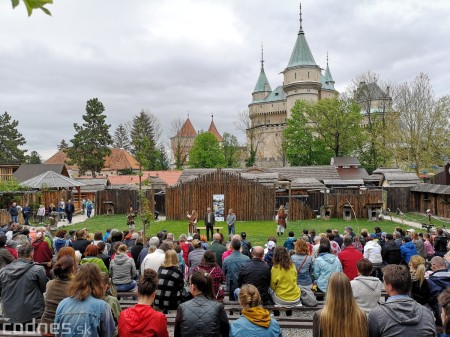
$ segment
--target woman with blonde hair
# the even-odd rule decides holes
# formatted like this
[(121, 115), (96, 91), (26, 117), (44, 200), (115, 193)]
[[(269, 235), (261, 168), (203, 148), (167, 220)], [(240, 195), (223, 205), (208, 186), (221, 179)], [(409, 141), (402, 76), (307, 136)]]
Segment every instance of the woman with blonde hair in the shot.
[(269, 311), (261, 306), (261, 297), (256, 286), (249, 284), (244, 284), (239, 293), (238, 299), (242, 309), (240, 318), (230, 324), (230, 337), (257, 337), (261, 336), (272, 337), (281, 337), (282, 335), (280, 327), (277, 321), (271, 317)]
[(419, 303), (423, 305), (427, 304), (430, 298), (430, 290), (428, 282), (425, 278), (426, 269), (425, 264), (425, 259), (419, 255), (415, 255), (411, 257), (409, 264), (411, 276), (412, 284), (411, 293), (411, 297)]
[(313, 337), (368, 337), (368, 324), (365, 312), (360, 309), (355, 301), (349, 279), (343, 272), (335, 272), (330, 277), (325, 302), (323, 309), (316, 311), (313, 318)]
[(55, 324), (55, 336), (67, 337), (74, 336), (81, 336), (93, 334), (100, 336), (111, 336), (115, 328), (114, 320), (109, 305), (103, 300), (104, 292), (100, 268), (95, 264), (89, 263), (82, 266), (71, 282), (68, 293), (69, 297), (61, 301), (57, 308), (54, 322)]
[(177, 308), (181, 302), (181, 296), (184, 285), (184, 276), (178, 267), (178, 255), (175, 250), (169, 249), (165, 254), (165, 259), (158, 271), (158, 286), (154, 303), (154, 306), (159, 308), (166, 312)]

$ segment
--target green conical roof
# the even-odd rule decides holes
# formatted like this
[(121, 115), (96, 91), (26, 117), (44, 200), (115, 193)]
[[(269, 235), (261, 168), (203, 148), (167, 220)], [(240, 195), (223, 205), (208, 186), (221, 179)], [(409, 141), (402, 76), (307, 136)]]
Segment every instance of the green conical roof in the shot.
[(326, 70), (324, 76), (325, 82), (330, 82), (328, 83), (334, 84), (335, 82), (333, 78), (332, 77), (328, 64), (327, 65)]
[(301, 3), (300, 4), (300, 28), (295, 45), (288, 64), (287, 68), (299, 66), (316, 66), (314, 58), (307, 42), (305, 36), (302, 26), (302, 22)]
[(260, 74), (255, 87), (254, 92), (271, 92), (272, 90), (270, 86), (269, 82), (265, 74), (263, 66), (261, 68)]

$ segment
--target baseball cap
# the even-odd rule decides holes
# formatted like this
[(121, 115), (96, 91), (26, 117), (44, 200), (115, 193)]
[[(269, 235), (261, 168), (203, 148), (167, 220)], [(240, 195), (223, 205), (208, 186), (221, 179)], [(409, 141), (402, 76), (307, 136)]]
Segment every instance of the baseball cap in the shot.
[(193, 237), (192, 236), (188, 236), (187, 239), (187, 241), (192, 241), (193, 239)]
[(272, 249), (276, 247), (276, 243), (274, 241), (270, 241), (265, 245), (268, 249)]
[(414, 233), (415, 233), (415, 229), (408, 229), (407, 232)]

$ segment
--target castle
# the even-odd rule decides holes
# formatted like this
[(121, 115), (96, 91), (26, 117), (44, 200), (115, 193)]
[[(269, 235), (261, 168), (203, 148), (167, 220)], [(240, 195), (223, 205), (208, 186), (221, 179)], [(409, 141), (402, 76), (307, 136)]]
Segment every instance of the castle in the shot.
[(300, 27), (294, 47), (286, 69), (282, 72), (284, 77), (284, 83), (272, 90), (264, 71), (264, 63), (263, 52), (261, 59), (261, 70), (252, 95), (252, 101), (248, 106), (250, 124), (247, 130), (247, 147), (257, 149), (255, 165), (262, 167), (277, 167), (286, 165), (282, 149), (283, 137), (283, 132), (287, 124), (287, 120), (291, 114), (291, 110), (297, 100), (306, 100), (314, 102), (327, 98), (337, 97), (338, 93), (334, 86), (335, 82), (331, 74), (327, 59), (327, 64), (324, 73), (316, 63), (305, 36), (302, 25), (302, 13), (300, 4)]

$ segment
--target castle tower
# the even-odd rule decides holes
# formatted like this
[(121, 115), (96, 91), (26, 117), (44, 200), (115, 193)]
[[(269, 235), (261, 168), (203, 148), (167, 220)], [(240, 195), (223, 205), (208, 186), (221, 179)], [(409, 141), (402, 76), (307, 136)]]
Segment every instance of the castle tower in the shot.
[(219, 143), (221, 145), (223, 142), (223, 138), (218, 131), (215, 125), (213, 118), (213, 114), (211, 114), (211, 121), (210, 125), (208, 129), (208, 132), (213, 134)]
[(176, 135), (170, 138), (171, 142), (171, 147), (173, 156), (175, 160), (175, 165), (185, 165), (189, 160), (189, 153), (193, 146), (194, 141), (198, 134), (192, 124), (188, 114), (188, 117), (184, 124), (179, 129)]
[(261, 101), (265, 99), (271, 92), (272, 90), (269, 83), (264, 70), (264, 68), (263, 47), (261, 45), (261, 68), (259, 77), (255, 86), (255, 88), (252, 94), (253, 102)]
[(327, 53), (327, 66), (324, 75), (321, 75), (321, 85), (322, 85), (320, 93), (320, 99), (331, 98), (337, 97), (338, 96), (338, 92), (336, 90), (334, 86), (335, 82), (331, 74), (328, 61), (328, 51)]
[(316, 64), (313, 56), (306, 39), (302, 26), (302, 20), (301, 3), (300, 6), (300, 27), (296, 42), (287, 67), (283, 72), (284, 78), (284, 82), (283, 89), (286, 94), (287, 103), (286, 106), (288, 119), (291, 114), (291, 110), (297, 100), (307, 100), (316, 102), (320, 99), (321, 77), (322, 76), (320, 67)]

